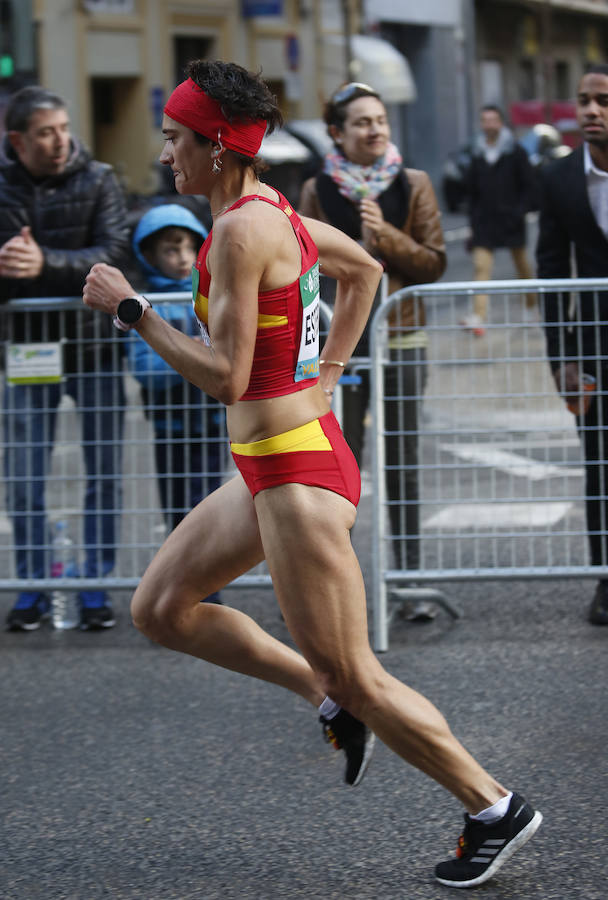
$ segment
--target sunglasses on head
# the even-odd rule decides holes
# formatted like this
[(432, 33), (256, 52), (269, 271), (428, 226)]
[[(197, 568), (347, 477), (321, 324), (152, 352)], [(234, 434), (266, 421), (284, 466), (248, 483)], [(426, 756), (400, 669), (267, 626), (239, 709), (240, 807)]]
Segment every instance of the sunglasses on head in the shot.
[(338, 90), (331, 98), (331, 103), (338, 105), (342, 103), (347, 102), (356, 94), (369, 94), (377, 97), (378, 95), (377, 91), (367, 84), (358, 82), (351, 82)]

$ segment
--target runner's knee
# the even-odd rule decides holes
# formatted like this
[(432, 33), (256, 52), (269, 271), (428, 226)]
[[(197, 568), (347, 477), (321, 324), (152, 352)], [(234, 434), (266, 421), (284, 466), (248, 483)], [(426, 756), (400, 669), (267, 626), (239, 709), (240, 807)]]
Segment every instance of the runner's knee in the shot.
[(169, 632), (178, 631), (183, 612), (177, 603), (175, 597), (160, 590), (154, 593), (141, 585), (137, 589), (131, 601), (131, 615), (135, 627), (151, 639), (159, 641), (161, 636), (165, 635)]
[(376, 704), (380, 692), (384, 690), (385, 684), (384, 671), (379, 665), (375, 667), (358, 667), (354, 669), (344, 669), (337, 667), (329, 667), (319, 675), (325, 693), (341, 706), (349, 711), (353, 715), (364, 718), (365, 711)]

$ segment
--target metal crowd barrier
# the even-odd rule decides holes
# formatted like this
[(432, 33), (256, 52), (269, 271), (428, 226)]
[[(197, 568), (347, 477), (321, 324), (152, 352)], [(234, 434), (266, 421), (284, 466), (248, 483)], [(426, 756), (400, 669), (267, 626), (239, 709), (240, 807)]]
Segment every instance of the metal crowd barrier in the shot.
[[(389, 628), (407, 593), (426, 589), (456, 617), (460, 611), (450, 603), (446, 583), (465, 580), (608, 577), (608, 561), (604, 557), (600, 566), (590, 564), (585, 513), (585, 468), (575, 418), (557, 391), (547, 359), (545, 335), (538, 317), (537, 302), (553, 291), (567, 295), (569, 304), (568, 321), (557, 324), (567, 328), (577, 318), (580, 297), (591, 292), (596, 313), (592, 325), (597, 334), (608, 325), (600, 316), (599, 291), (608, 291), (608, 280), (581, 279), (447, 283), (417, 286), (392, 294), (373, 316), (371, 347), (372, 378), (373, 628), (375, 650), (387, 650)], [(427, 362), (426, 376), (418, 358), (398, 345), (406, 332), (402, 302), (409, 297), (426, 308)], [(489, 320), (481, 337), (458, 324), (471, 310), (472, 296), (489, 294)], [(590, 362), (598, 368), (597, 394), (606, 393), (601, 379), (603, 354), (599, 350)], [(417, 403), (417, 429), (409, 431), (405, 405)], [(418, 450), (417, 461), (407, 454), (413, 438)], [(418, 515), (417, 531), (406, 528)], [(432, 583), (442, 583), (442, 589), (428, 587)]]
[[(139, 382), (130, 370), (127, 342), (141, 339), (115, 331), (106, 315), (89, 313), (78, 298), (38, 298), (8, 302), (0, 307), (5, 369), (3, 382), (0, 487), (0, 591), (98, 590), (133, 589), (176, 520), (204, 495), (234, 473), (222, 408), (179, 377), (151, 372)], [(52, 529), (57, 521), (66, 521), (78, 560), (78, 573), (69, 577), (51, 578)], [(17, 577), (13, 520), (8, 508), (21, 510), (22, 552), (30, 555), (26, 576)], [(228, 588), (269, 588), (272, 584), (264, 563), (231, 583)], [(149, 294), (154, 302), (190, 304), (188, 293)], [(99, 490), (96, 513), (82, 514), (94, 480)], [(320, 313), (321, 333), (327, 333), (332, 309), (322, 301)], [(67, 370), (75, 366), (84, 373), (74, 381)], [(95, 473), (94, 479), (87, 478), (87, 457)], [(49, 464), (46, 475), (39, 469), (44, 459)], [(89, 431), (83, 435), (82, 422), (89, 419)], [(95, 535), (94, 545), (85, 537)]]
[[(588, 558), (583, 461), (574, 418), (557, 393), (546, 357), (544, 334), (535, 315), (524, 315), (524, 295), (557, 291), (570, 293), (574, 315), (579, 294), (608, 290), (608, 281), (587, 280), (517, 281), (425, 285), (401, 291), (384, 300), (371, 321), (371, 360), (358, 360), (356, 372), (371, 366), (373, 551), (372, 578), (373, 639), (376, 651), (387, 650), (390, 623), (406, 597), (432, 597), (455, 617), (460, 613), (449, 597), (449, 581), (608, 576), (608, 563), (592, 567)], [(198, 471), (206, 488), (233, 473), (222, 412), (218, 417), (210, 399), (193, 400), (185, 383), (167, 384), (162, 398), (153, 400), (127, 370), (125, 339), (96, 314), (87, 328), (80, 298), (16, 300), (0, 307), (7, 373), (17, 386), (4, 385), (0, 511), (0, 592), (53, 589), (133, 589), (167, 533), (169, 516), (191, 508), (192, 496), (178, 497), (169, 486), (173, 476), (187, 476), (170, 457), (165, 478), (168, 489), (163, 503), (156, 454), (155, 418), (165, 425), (165, 450), (184, 445), (203, 447)], [(13, 525), (7, 514), (8, 491), (23, 490), (28, 505), (41, 520), (36, 504), (44, 484), (48, 522), (66, 520), (80, 560), (79, 577), (52, 579), (47, 564), (41, 577), (17, 578)], [(50, 411), (70, 384), (67, 375), (57, 375), (54, 323), (62, 336), (61, 353), (86, 370), (74, 398), (62, 396), (53, 437), (50, 418), (40, 433), (17, 434), (14, 429), (34, 411), (25, 405), (15, 408), (19, 382), (34, 369), (45, 381), (38, 392)], [(409, 296), (425, 303), (428, 365), (421, 365), (420, 351), (395, 338), (403, 337), (401, 301)], [(85, 450), (92, 454), (102, 490), (118, 492), (115, 508), (106, 504), (106, 514), (82, 515), (88, 492)], [(479, 338), (459, 326), (474, 293), (490, 295), (490, 313), (485, 335)], [(229, 585), (240, 588), (271, 587), (270, 578), (263, 564)], [(31, 466), (31, 451), (41, 447), (50, 462), (46, 477)], [(25, 551), (40, 556), (31, 519), (25, 519)], [(28, 356), (28, 341), (37, 336), (49, 344), (48, 355)], [(87, 412), (94, 418), (106, 406), (93, 434), (81, 435), (81, 420)], [(107, 528), (114, 521), (116, 557), (109, 568)], [(95, 521), (98, 535), (92, 555), (83, 533)], [(156, 300), (189, 303), (188, 294), (162, 294)], [(322, 333), (331, 322), (331, 307), (321, 303)], [(176, 414), (187, 417), (184, 433), (173, 433)], [(417, 406), (417, 426), (412, 430), (407, 401)], [(49, 557), (51, 532), (46, 531), (41, 553)], [(418, 448), (418, 460), (411, 462), (412, 439)], [(596, 329), (604, 329), (597, 304)], [(188, 415), (203, 410), (202, 423)], [(595, 389), (604, 394), (601, 378)], [(13, 344), (21, 344), (21, 359)]]

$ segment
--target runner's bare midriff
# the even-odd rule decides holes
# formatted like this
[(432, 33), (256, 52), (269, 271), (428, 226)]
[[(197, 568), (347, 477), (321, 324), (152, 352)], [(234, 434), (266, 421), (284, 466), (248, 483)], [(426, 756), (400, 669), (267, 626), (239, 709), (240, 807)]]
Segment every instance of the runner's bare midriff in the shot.
[(318, 383), (307, 389), (281, 396), (249, 401), (240, 401), (227, 408), (227, 428), (231, 441), (239, 443), (247, 443), (274, 436), (307, 423), (327, 413), (329, 407), (326, 396)]

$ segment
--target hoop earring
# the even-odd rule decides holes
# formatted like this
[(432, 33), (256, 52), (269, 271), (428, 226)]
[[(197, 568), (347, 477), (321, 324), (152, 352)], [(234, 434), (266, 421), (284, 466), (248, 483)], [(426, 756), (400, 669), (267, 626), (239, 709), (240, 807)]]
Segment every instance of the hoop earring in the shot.
[(218, 149), (213, 151), (212, 155), (213, 157), (212, 174), (216, 175), (222, 173), (222, 161), (221, 157), (225, 149), (221, 141), (221, 129), (218, 129), (218, 134), (217, 139)]

